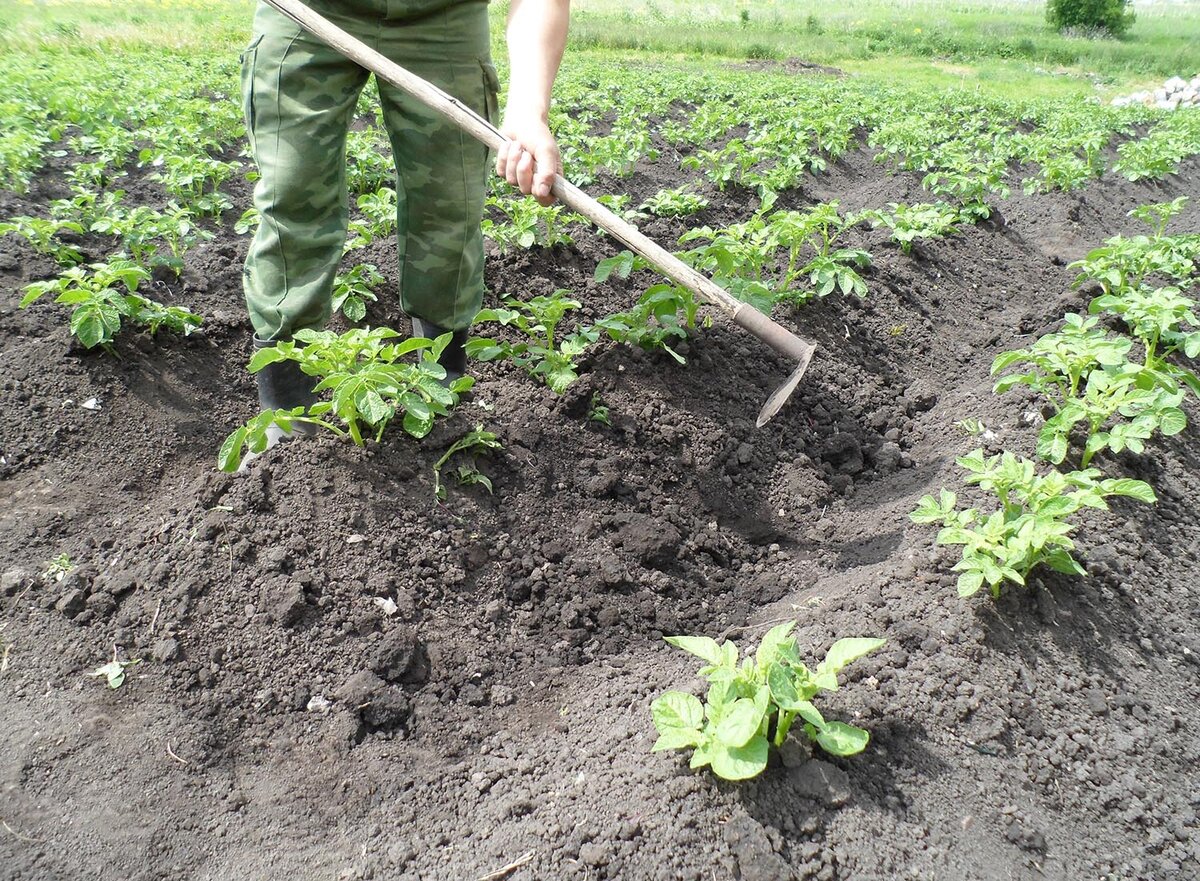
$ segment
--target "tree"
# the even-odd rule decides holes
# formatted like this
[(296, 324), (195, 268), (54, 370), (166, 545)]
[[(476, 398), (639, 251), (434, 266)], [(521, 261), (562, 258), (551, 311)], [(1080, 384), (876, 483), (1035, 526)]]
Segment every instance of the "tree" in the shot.
[(1114, 36), (1122, 36), (1134, 22), (1135, 16), (1130, 0), (1048, 0), (1047, 11), (1047, 20), (1059, 31), (1069, 28), (1094, 29), (1102, 29)]

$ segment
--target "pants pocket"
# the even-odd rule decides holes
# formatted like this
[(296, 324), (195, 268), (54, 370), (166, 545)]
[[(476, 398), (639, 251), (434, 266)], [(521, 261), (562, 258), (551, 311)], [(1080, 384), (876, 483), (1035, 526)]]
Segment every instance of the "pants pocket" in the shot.
[(255, 97), (254, 92), (255, 64), (259, 46), (265, 35), (256, 35), (248, 46), (241, 54), (241, 89), (242, 107), (248, 141), (251, 153), (255, 152), (255, 139), (254, 135), (255, 119)]
[(499, 97), (500, 83), (497, 71), (491, 61), (480, 61), (484, 80), (484, 89), (487, 119), (494, 125), (499, 125)]

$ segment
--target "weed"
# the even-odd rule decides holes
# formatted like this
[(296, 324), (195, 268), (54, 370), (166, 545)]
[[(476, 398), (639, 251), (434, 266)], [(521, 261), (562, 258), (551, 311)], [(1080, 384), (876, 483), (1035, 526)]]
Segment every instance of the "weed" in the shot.
[(140, 663), (140, 659), (120, 660), (116, 649), (114, 646), (113, 660), (88, 674), (94, 677), (104, 677), (109, 688), (114, 690), (120, 688), (126, 680), (128, 668)]
[(442, 471), (451, 458), (458, 454), (468, 452), (472, 454), (470, 460), (459, 464), (453, 473), (460, 485), (481, 485), (490, 493), (494, 492), (490, 478), (478, 471), (475, 464), (475, 454), (501, 449), (502, 445), (494, 433), (482, 430), (482, 425), (476, 425), (474, 429), (455, 441), (435, 463), (433, 467), (434, 479), (434, 495), (440, 501), (445, 501), (448, 489), (442, 479)]

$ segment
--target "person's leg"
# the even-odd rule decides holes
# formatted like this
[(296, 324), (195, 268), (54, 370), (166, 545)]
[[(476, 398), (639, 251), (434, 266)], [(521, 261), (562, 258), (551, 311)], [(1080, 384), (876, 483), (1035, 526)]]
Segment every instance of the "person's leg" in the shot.
[[(381, 104), (397, 167), (398, 230), (401, 305), (407, 314), (438, 331), (465, 331), (480, 308), (484, 290), (482, 220), (488, 165), (488, 149), (422, 104), (386, 83), (380, 83)], [(461, 2), (418, 19), (390, 18), (380, 38), (380, 51), (414, 73), (430, 81), (482, 115), (496, 122), (498, 80), (490, 61), (486, 2)]]
[(261, 2), (255, 17), (254, 39), (243, 57), (243, 100), (250, 146), (260, 173), (253, 198), (261, 219), (246, 260), (244, 278), (246, 301), (257, 339), (267, 341), (291, 338), (296, 330), (323, 327), (329, 316), (332, 282), (340, 261), (348, 222), (345, 147), (347, 128), (368, 73)]

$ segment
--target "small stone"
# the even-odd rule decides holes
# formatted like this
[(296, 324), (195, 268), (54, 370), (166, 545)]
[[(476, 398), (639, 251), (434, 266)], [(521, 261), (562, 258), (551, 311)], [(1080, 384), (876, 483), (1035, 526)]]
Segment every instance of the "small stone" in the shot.
[(1006, 829), (1005, 836), (1009, 841), (1026, 851), (1045, 852), (1047, 847), (1044, 835), (1038, 831), (1026, 828), (1019, 820), (1013, 820)]
[(821, 458), (845, 474), (850, 475), (860, 473), (864, 466), (864, 458), (862, 449), (858, 440), (852, 435), (844, 433), (837, 433), (828, 438), (822, 447)]
[(598, 867), (607, 865), (610, 859), (611, 851), (611, 847), (606, 843), (588, 842), (581, 846), (579, 852), (579, 859), (587, 865)]
[(180, 648), (178, 640), (171, 638), (164, 638), (156, 641), (151, 651), (151, 657), (156, 661), (163, 663), (169, 662), (178, 658), (180, 652)]
[(307, 606), (303, 591), (299, 584), (286, 576), (278, 576), (267, 583), (263, 593), (264, 604), (268, 615), (274, 622), (282, 626), (291, 626), (301, 619)]
[(815, 759), (790, 772), (790, 777), (795, 791), (798, 795), (820, 801), (829, 806), (840, 806), (850, 800), (851, 793), (847, 774), (839, 768), (823, 760)]
[(119, 572), (105, 579), (104, 584), (104, 589), (115, 597), (120, 597), (132, 591), (137, 586), (137, 582), (134, 576), (127, 572)]
[(62, 593), (54, 607), (67, 618), (73, 619), (83, 611), (86, 605), (86, 597), (82, 590), (76, 589), (68, 589)]
[(368, 670), (364, 670), (349, 676), (334, 693), (335, 698), (353, 708), (368, 702), (373, 694), (384, 687), (386, 683), (374, 673)]
[(737, 447), (736, 456), (737, 462), (742, 465), (749, 464), (753, 459), (753, 447), (748, 443), (744, 442)]
[(779, 750), (780, 757), (785, 767), (792, 768), (801, 767), (812, 759), (812, 743), (806, 739), (801, 740), (789, 735)]
[(1109, 711), (1107, 701), (1103, 692), (1098, 689), (1089, 689), (1086, 694), (1086, 697), (1089, 709), (1094, 715), (1106, 715)]
[(656, 517), (645, 515), (633, 515), (630, 521), (617, 532), (616, 540), (621, 546), (645, 565), (659, 567), (667, 564), (675, 559), (682, 538), (677, 528), (668, 522)]
[(33, 582), (33, 575), (27, 569), (14, 568), (5, 571), (0, 577), (0, 596), (12, 596), (25, 589), (25, 587)]
[(391, 682), (401, 681), (417, 683), (425, 681), (428, 677), (428, 665), (425, 661), (423, 647), (415, 631), (409, 627), (400, 626), (387, 631), (372, 654), (370, 660), (370, 669), (385, 680)]
[(630, 819), (623, 822), (618, 833), (620, 839), (626, 841), (631, 840), (641, 834), (641, 823), (636, 819)]
[(890, 472), (899, 468), (903, 455), (902, 451), (897, 443), (889, 441), (884, 443), (877, 452), (875, 457), (877, 465), (880, 470)]
[(611, 628), (618, 624), (620, 620), (620, 612), (615, 606), (606, 606), (599, 611), (596, 615), (596, 621), (598, 626), (606, 629)]
[(385, 616), (394, 616), (398, 610), (398, 607), (395, 601), (389, 597), (374, 597), (373, 602)]
[(117, 609), (117, 603), (115, 597), (106, 591), (95, 591), (87, 598), (87, 607), (95, 612), (97, 616), (103, 618), (112, 614)]

